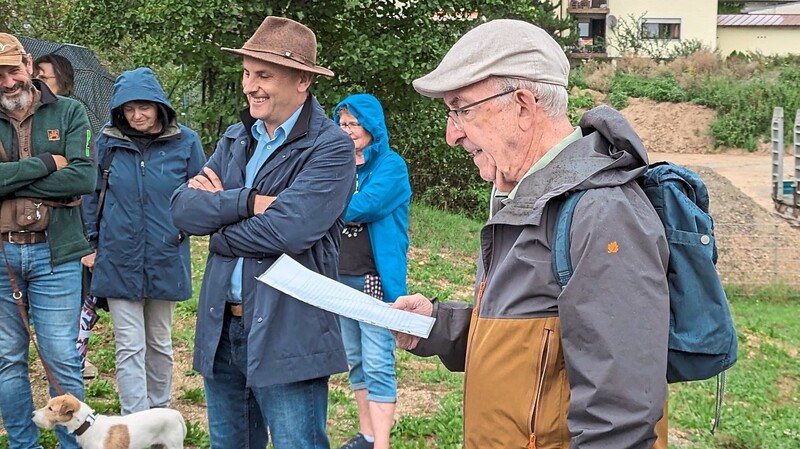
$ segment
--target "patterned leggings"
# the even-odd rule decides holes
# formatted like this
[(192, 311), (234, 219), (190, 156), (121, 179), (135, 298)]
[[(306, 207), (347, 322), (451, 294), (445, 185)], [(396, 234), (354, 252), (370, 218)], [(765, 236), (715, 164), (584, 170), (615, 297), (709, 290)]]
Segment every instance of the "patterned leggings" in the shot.
[(87, 294), (84, 297), (79, 324), (79, 336), (75, 344), (81, 359), (81, 368), (84, 369), (88, 348), (88, 343), (92, 328), (93, 328), (99, 317), (97, 310), (97, 297)]

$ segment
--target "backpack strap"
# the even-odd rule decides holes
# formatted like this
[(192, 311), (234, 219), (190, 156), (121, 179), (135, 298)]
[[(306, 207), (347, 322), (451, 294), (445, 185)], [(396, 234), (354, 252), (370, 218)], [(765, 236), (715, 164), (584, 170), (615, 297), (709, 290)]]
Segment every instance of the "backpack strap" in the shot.
[(556, 220), (553, 232), (551, 253), (552, 255), (552, 264), (554, 275), (562, 289), (565, 288), (573, 273), (573, 268), (570, 256), (570, 230), (575, 208), (578, 202), (587, 191), (580, 191), (570, 192), (565, 195), (559, 206)]
[(96, 220), (95, 222), (99, 229), (99, 222), (102, 215), (106, 193), (108, 186), (108, 180), (110, 173), (110, 167), (116, 152), (116, 148), (113, 147), (101, 166), (101, 185), (98, 197), (97, 209), (95, 215)]

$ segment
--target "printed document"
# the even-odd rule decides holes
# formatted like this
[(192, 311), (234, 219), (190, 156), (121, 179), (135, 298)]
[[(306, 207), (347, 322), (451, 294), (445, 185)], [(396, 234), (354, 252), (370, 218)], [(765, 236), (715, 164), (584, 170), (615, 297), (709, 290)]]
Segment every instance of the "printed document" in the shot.
[(391, 308), (388, 304), (306, 268), (284, 253), (266, 272), (256, 279), (286, 294), (316, 307), (359, 321), (400, 332), (425, 338), (429, 336), (435, 319), (414, 313)]

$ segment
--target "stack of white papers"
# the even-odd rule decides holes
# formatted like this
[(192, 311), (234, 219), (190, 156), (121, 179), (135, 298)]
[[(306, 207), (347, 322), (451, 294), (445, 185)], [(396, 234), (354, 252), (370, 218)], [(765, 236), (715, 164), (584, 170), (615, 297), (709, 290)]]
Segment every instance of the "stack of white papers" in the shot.
[(311, 305), (342, 316), (392, 330), (424, 338), (428, 337), (434, 323), (434, 318), (392, 308), (387, 304), (368, 295), (308, 269), (284, 253), (274, 264), (257, 279), (286, 294)]

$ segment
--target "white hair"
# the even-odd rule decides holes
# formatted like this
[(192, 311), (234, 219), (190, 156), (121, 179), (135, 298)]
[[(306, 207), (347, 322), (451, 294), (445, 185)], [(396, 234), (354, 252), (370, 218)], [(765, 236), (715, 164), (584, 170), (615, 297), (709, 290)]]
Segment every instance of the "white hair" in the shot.
[(562, 86), (525, 80), (516, 78), (502, 77), (494, 77), (495, 85), (502, 91), (511, 90), (515, 88), (528, 90), (532, 92), (537, 101), (548, 116), (555, 119), (565, 117), (567, 113), (568, 94), (566, 89)]
[(7, 111), (21, 111), (27, 108), (31, 101), (31, 94), (27, 83), (22, 86), (22, 92), (13, 100), (7, 97), (4, 92), (0, 92), (0, 106)]

